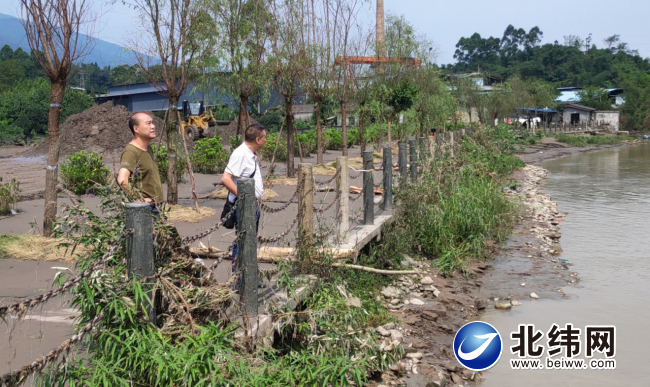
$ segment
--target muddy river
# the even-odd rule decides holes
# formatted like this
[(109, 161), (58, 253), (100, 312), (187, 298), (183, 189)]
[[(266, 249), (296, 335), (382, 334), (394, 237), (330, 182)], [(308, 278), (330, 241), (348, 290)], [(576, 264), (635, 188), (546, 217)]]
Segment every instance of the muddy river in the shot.
[[(570, 270), (579, 273), (580, 281), (576, 286), (566, 285), (563, 289), (568, 298), (555, 300), (534, 300), (509, 311), (489, 310), (482, 320), (494, 325), (501, 334), (504, 344), (502, 358), (493, 368), (485, 372), (485, 386), (649, 386), (648, 355), (650, 344), (650, 143), (572, 157), (547, 162), (541, 165), (550, 172), (542, 190), (552, 195), (560, 211), (569, 213), (562, 227), (561, 245), (564, 251), (560, 258), (571, 262)], [(544, 362), (547, 356), (548, 331), (554, 323), (563, 328), (568, 323), (582, 330), (579, 359), (585, 359), (585, 325), (614, 325), (616, 329), (615, 354), (616, 370), (581, 369), (577, 370), (513, 370), (509, 360), (518, 358), (510, 353), (510, 347), (518, 343), (510, 338), (510, 333), (517, 331), (519, 324), (532, 324), (545, 335), (537, 343), (546, 349), (540, 359)], [(603, 355), (596, 353), (593, 358), (604, 359)], [(552, 359), (564, 357), (564, 351)]]

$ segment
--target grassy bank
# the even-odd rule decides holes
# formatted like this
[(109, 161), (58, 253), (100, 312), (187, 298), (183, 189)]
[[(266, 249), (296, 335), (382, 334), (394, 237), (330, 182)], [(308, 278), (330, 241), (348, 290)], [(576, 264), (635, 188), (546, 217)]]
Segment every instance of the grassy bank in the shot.
[(626, 141), (634, 140), (634, 137), (626, 136), (581, 136), (565, 134), (561, 134), (556, 137), (557, 142), (567, 143), (566, 144), (577, 147), (595, 146), (608, 145), (618, 145)]
[(514, 149), (510, 140), (490, 131), (477, 133), (474, 140), (463, 140), (460, 153), (456, 158), (444, 158), (427, 162), (417, 185), (409, 185), (397, 191), (396, 198), (398, 203), (393, 222), (383, 234), (383, 241), (370, 252), (369, 261), (387, 266), (400, 261), (404, 253), (432, 260), (436, 267), (448, 274), (463, 269), (468, 261), (487, 258), (490, 245), (501, 242), (509, 236), (518, 208), (503, 195), (503, 187), (509, 183), (504, 178), (518, 168), (524, 166), (523, 162), (511, 155)]

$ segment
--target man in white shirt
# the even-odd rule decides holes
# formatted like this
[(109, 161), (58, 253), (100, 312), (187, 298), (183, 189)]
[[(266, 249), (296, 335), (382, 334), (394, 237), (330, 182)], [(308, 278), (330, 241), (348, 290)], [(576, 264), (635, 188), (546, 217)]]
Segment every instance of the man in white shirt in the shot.
[[(222, 177), (221, 181), (229, 192), (228, 199), (231, 203), (235, 202), (237, 195), (237, 180), (241, 178), (253, 178), (255, 181), (255, 195), (257, 199), (261, 200), (264, 190), (262, 175), (259, 165), (257, 151), (263, 148), (266, 141), (266, 129), (261, 124), (253, 124), (246, 129), (244, 137), (244, 142), (232, 152)], [(233, 247), (233, 272), (238, 267), (237, 257), (237, 243)], [(258, 207), (257, 212), (257, 225), (259, 225), (260, 212)], [(237, 210), (235, 210), (235, 226), (238, 223)]]

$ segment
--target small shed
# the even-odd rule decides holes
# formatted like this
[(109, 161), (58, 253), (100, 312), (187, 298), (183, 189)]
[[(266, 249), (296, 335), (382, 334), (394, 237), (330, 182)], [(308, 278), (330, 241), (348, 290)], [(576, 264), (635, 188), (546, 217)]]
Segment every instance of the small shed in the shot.
[(575, 104), (567, 104), (564, 109), (563, 116), (563, 122), (568, 125), (579, 125), (583, 124), (588, 123), (593, 120), (593, 113), (597, 110), (586, 106)]
[(292, 111), (295, 120), (302, 121), (307, 121), (307, 122), (311, 120), (314, 114), (314, 104), (307, 104), (301, 105), (293, 104), (292, 107)]
[(620, 128), (620, 112), (615, 110), (607, 111), (603, 111), (599, 110), (594, 113), (594, 122), (597, 128), (607, 129), (611, 132), (618, 132)]

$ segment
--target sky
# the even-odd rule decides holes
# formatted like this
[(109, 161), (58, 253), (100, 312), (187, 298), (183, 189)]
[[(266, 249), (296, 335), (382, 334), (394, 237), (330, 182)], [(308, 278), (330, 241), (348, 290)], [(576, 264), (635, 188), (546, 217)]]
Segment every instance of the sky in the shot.
[[(509, 24), (527, 31), (537, 25), (544, 33), (542, 43), (564, 42), (563, 36), (576, 35), (584, 39), (592, 32), (592, 42), (602, 48), (604, 39), (618, 33), (622, 42), (626, 42), (631, 49), (637, 49), (642, 57), (650, 57), (650, 0), (548, 0), (542, 1), (514, 0), (385, 0), (386, 12), (405, 16), (419, 32), (433, 41), (439, 52), (438, 64), (452, 63), (456, 44), (461, 37), (468, 37), (477, 32), (484, 37), (502, 37), (503, 32)], [(101, 16), (95, 28), (97, 37), (113, 43), (124, 45), (133, 35), (139, 23), (136, 14), (119, 0), (113, 1), (101, 0), (96, 3), (102, 5)], [(0, 12), (20, 17), (19, 0), (0, 0)], [(369, 23), (374, 23), (374, 0), (369, 0), (373, 7), (363, 12)]]

